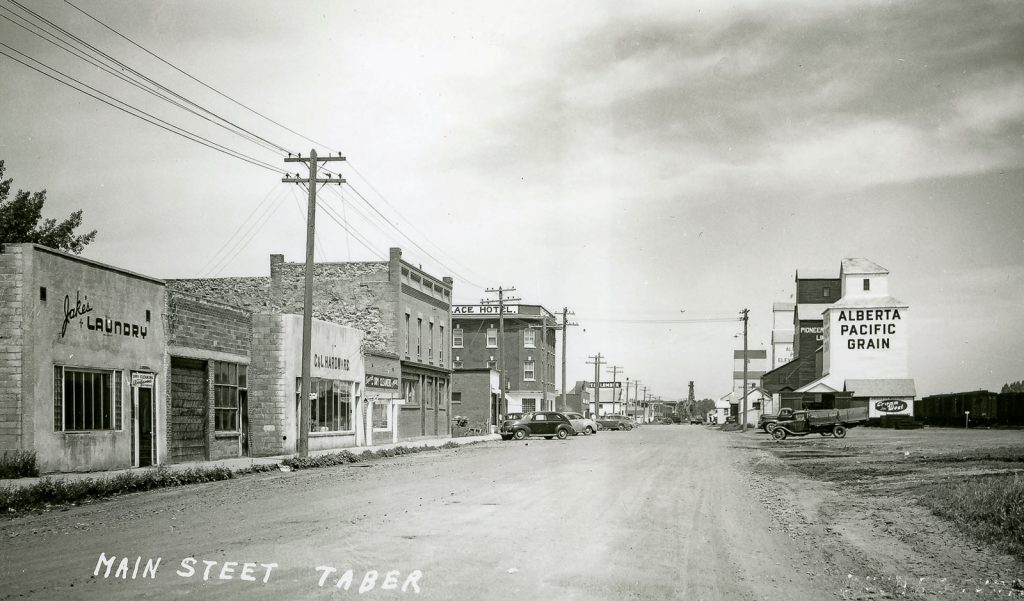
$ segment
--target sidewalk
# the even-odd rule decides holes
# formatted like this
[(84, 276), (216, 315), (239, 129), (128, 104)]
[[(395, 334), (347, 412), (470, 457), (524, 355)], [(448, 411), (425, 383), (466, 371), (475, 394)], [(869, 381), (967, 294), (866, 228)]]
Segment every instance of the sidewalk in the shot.
[[(143, 473), (160, 469), (172, 471), (182, 471), (194, 468), (226, 467), (233, 471), (248, 468), (254, 465), (278, 465), (293, 455), (281, 455), (268, 457), (241, 457), (210, 461), (183, 462), (161, 466), (90, 472), (59, 472), (45, 474), (39, 477), (30, 477), (14, 479), (0, 479), (0, 488), (28, 487), (44, 479), (76, 480), (110, 478), (123, 473), (132, 472)], [(461, 445), (500, 439), (498, 434), (452, 438), (433, 438), (371, 446), (331, 449), (310, 452), (310, 456), (328, 455), (345, 451), (358, 455), (366, 451), (376, 451), (401, 447), (439, 447), (451, 442)]]

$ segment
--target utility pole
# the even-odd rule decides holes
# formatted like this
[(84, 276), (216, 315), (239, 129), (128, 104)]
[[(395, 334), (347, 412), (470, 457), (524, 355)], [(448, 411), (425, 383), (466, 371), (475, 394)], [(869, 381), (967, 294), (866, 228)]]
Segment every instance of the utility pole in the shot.
[(594, 413), (592, 418), (596, 420), (599, 415), (600, 404), (600, 366), (604, 364), (603, 357), (599, 352), (597, 355), (588, 357), (594, 361), (588, 361), (587, 364), (593, 364), (595, 372), (594, 385)]
[(744, 325), (743, 340), (743, 386), (742, 409), (742, 432), (745, 433), (747, 429), (747, 409), (748, 387), (748, 360), (747, 356), (748, 344), (748, 309), (741, 310), (742, 320)]
[[(542, 411), (548, 411), (555, 409), (548, 406), (548, 391), (547, 386), (549, 371), (554, 371), (549, 369), (548, 354), (548, 349), (546, 341), (546, 335), (548, 328), (548, 313), (542, 307), (542, 326), (531, 325), (527, 327), (532, 330), (541, 329), (542, 333), (541, 348), (543, 353), (542, 358), (542, 362), (543, 375), (539, 380), (542, 387)], [(558, 324), (555, 324), (556, 329)]]
[(627, 376), (625, 384), (625, 398), (623, 401), (623, 414), (628, 416), (629, 398), (629, 377)]
[(613, 374), (612, 397), (612, 413), (617, 415), (616, 406), (616, 392), (617, 376), (619, 372), (624, 370), (621, 366), (609, 366), (605, 368)]
[(634, 421), (636, 420), (638, 405), (638, 397), (640, 380), (634, 380), (634, 392), (633, 396), (634, 404), (633, 417)]
[(288, 174), (282, 179), (283, 183), (305, 184), (308, 190), (308, 197), (304, 294), (302, 344), (302, 372), (300, 392), (300, 413), (298, 417), (299, 431), (297, 450), (299, 457), (307, 457), (310, 426), (310, 396), (312, 298), (314, 259), (316, 193), (318, 184), (341, 184), (347, 181), (340, 177), (318, 178), (319, 162), (346, 161), (343, 155), (319, 157), (313, 148), (308, 158), (304, 158), (299, 155), (293, 157), (290, 153), (285, 162), (300, 162), (306, 164), (308, 169), (308, 177), (302, 178), (297, 174)]
[[(568, 322), (568, 315), (574, 315), (574, 312), (569, 311), (567, 307), (563, 307), (561, 328), (562, 334), (562, 371), (561, 375), (562, 389), (562, 401), (563, 405), (560, 409), (565, 410), (567, 407), (566, 393), (567, 395), (566, 382), (567, 375), (566, 368), (566, 346), (568, 326), (576, 326), (579, 324)], [(580, 410), (583, 411), (582, 405)]]
[[(490, 288), (485, 290), (488, 293), (497, 293), (499, 299), (482, 299), (481, 304), (490, 304), (497, 303), (499, 315), (498, 352), (499, 384), (501, 395), (499, 402), (499, 407), (501, 402), (505, 397), (506, 384), (505, 377), (505, 369), (503, 348), (504, 346), (503, 336), (504, 332), (504, 308), (506, 302), (513, 302), (522, 300), (518, 298), (505, 298), (504, 293), (515, 291), (516, 289), (512, 287), (506, 288), (500, 286), (496, 289)], [(488, 428), (495, 424), (493, 422), (494, 409), (489, 402), (488, 413)]]

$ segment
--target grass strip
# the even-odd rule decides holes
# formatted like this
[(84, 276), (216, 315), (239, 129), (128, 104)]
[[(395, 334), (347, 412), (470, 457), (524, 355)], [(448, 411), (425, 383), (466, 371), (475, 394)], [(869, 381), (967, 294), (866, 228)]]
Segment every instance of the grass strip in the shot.
[(1024, 473), (1011, 473), (974, 476), (955, 481), (951, 480), (929, 484), (916, 489), (920, 501), (935, 514), (952, 521), (978, 540), (996, 546), (1024, 561)]
[[(184, 469), (173, 469), (161, 467), (152, 470), (124, 472), (113, 476), (76, 479), (49, 477), (27, 486), (0, 486), (0, 513), (12, 514), (30, 510), (77, 504), (142, 491), (232, 479), (247, 474), (279, 470), (278, 464), (254, 464), (247, 467), (235, 470), (223, 466), (195, 467)], [(429, 451), (464, 447), (452, 440), (440, 446), (398, 447), (373, 451), (369, 450), (357, 454), (347, 450), (336, 453), (304, 458), (287, 459), (282, 463), (296, 470), (327, 467)]]

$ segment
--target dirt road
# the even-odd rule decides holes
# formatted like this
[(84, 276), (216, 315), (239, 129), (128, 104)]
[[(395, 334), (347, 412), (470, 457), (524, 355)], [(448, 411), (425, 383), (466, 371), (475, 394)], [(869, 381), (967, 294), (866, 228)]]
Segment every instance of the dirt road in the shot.
[(498, 599), (649, 599), (724, 600), (853, 598), (854, 589), (838, 566), (859, 567), (860, 551), (823, 563), (817, 534), (769, 517), (765, 503), (813, 503), (771, 454), (755, 448), (734, 448), (738, 436), (693, 426), (647, 426), (631, 432), (609, 432), (562, 441), (495, 442), (344, 467), (299, 472), (263, 474), (232, 481), (133, 495), (64, 511), (18, 517), (0, 523), (0, 598), (42, 599), (330, 599), (352, 597), (463, 600)]

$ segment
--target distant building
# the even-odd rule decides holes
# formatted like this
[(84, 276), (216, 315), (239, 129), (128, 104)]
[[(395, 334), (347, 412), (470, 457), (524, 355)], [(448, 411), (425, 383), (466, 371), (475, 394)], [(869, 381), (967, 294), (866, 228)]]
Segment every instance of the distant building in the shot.
[(895, 414), (912, 415), (915, 386), (908, 372), (908, 305), (889, 294), (889, 271), (864, 258), (849, 258), (842, 260), (838, 279), (797, 277), (798, 301), (835, 298), (827, 303), (798, 303), (794, 319), (798, 330), (794, 360), (767, 373), (763, 379), (764, 388), (779, 400), (781, 406), (797, 408), (825, 408), (868, 407), (871, 418)]
[(786, 303), (778, 302), (773, 304), (773, 317), (771, 359), (769, 369), (777, 368), (792, 360), (794, 356), (794, 316), (796, 307), (794, 303)]
[[(462, 370), (492, 369), (502, 372), (499, 362), (503, 355), (504, 367), (503, 396), (490, 411), (492, 425), (497, 425), (497, 415), (513, 412), (550, 411), (555, 409), (555, 336), (557, 322), (552, 314), (540, 305), (512, 304), (504, 306), (504, 340), (501, 339), (497, 305), (452, 305), (452, 337), (451, 352), (454, 378), (459, 380)], [(500, 344), (504, 353), (498, 353)]]

